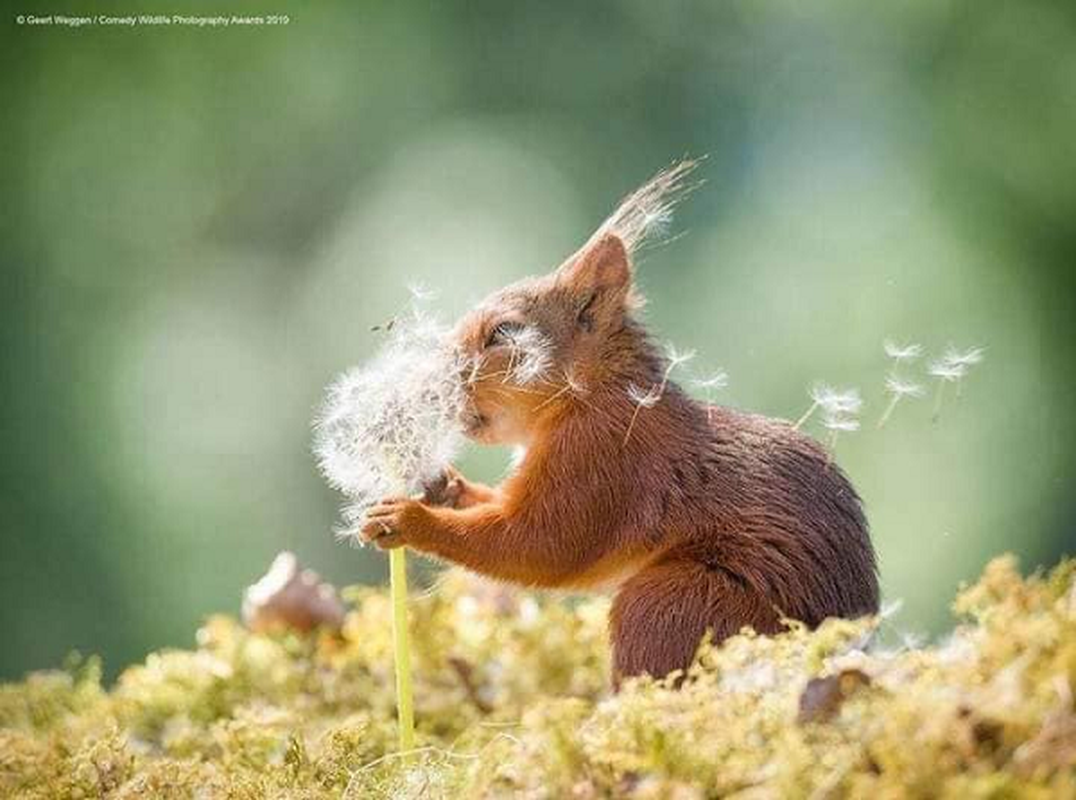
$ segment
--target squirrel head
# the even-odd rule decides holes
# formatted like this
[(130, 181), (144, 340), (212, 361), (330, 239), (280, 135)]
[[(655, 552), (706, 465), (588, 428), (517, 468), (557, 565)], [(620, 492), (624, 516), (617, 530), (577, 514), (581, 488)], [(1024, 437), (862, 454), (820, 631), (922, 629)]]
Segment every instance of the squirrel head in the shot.
[(630, 257), (624, 243), (615, 234), (607, 234), (589, 244), (549, 275), (517, 282), (490, 295), (456, 325), (453, 338), (466, 366), (465, 384), (470, 400), (464, 426), (471, 437), (486, 443), (528, 444), (541, 420), (568, 401), (572, 392), (586, 392), (586, 382), (611, 335), (622, 327), (625, 317), (639, 300), (633, 291)]
[(538, 430), (574, 399), (587, 394), (596, 382), (600, 382), (610, 359), (616, 356), (616, 336), (643, 300), (634, 288), (632, 254), (645, 239), (669, 221), (674, 204), (690, 188), (683, 181), (697, 164), (687, 160), (669, 168), (627, 197), (581, 249), (548, 275), (524, 279), (490, 295), (458, 323), (452, 335), (466, 369), (464, 377), (469, 401), (464, 423), (469, 436), (485, 443), (529, 444)]

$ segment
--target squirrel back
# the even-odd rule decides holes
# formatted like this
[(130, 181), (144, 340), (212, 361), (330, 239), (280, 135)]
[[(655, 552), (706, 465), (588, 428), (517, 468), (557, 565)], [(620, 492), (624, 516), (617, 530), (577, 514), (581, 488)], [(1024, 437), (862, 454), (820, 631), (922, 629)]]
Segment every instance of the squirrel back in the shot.
[(651, 405), (642, 405), (626, 391), (631, 386), (661, 387), (668, 362), (637, 323), (625, 318), (624, 325), (607, 338), (598, 358), (606, 373), (592, 391), (577, 389), (535, 427), (525, 459), (501, 487), (505, 502), (537, 517), (539, 508), (555, 518), (569, 517), (578, 533), (574, 545), (589, 567), (565, 576), (561, 588), (609, 589), (666, 551), (683, 552), (768, 594), (782, 615), (816, 625), (827, 616), (859, 616), (877, 611), (878, 595), (874, 556), (860, 499), (847, 478), (822, 446), (784, 421), (696, 402), (669, 379)]

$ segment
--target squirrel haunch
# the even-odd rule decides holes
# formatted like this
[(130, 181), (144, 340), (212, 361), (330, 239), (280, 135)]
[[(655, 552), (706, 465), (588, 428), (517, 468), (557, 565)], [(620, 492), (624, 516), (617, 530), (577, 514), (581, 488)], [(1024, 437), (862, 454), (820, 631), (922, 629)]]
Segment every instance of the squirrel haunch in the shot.
[[(615, 680), (644, 672), (656, 676), (687, 667), (707, 630), (717, 642), (749, 625), (760, 633), (777, 632), (787, 617), (815, 626), (828, 616), (857, 617), (878, 611), (876, 564), (860, 499), (841, 470), (818, 443), (781, 421), (697, 403), (666, 377), (667, 361), (632, 314), (639, 301), (633, 286), (629, 240), (607, 223), (582, 249), (551, 274), (523, 281), (495, 293), (457, 324), (455, 343), (470, 360), (468, 434), (482, 442), (522, 444), (527, 455), (497, 488), (473, 484), (454, 472), (429, 503), (391, 499), (373, 510), (364, 535), (385, 547), (405, 545), (490, 577), (532, 587), (615, 591), (610, 622)], [(542, 349), (522, 381), (516, 373), (530, 354), (523, 339)], [(661, 387), (644, 407), (630, 395), (631, 387)]]

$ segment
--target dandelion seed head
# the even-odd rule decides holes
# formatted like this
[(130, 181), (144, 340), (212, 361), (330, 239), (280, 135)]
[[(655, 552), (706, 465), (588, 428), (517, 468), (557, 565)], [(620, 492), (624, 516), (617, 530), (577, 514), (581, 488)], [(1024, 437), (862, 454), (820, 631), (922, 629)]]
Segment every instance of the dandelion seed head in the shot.
[(314, 423), (314, 452), (320, 469), (330, 484), (349, 497), (342, 513), (345, 535), (361, 524), (366, 508), (385, 495), (417, 493), (446, 469), (463, 440), (460, 416), (466, 402), (461, 375), (465, 373), (458, 355), (448, 343), (443, 330), (435, 321), (417, 311), (394, 327), (382, 350), (368, 365), (348, 370), (328, 387), (325, 402)]
[(922, 356), (924, 351), (922, 345), (915, 343), (901, 344), (888, 339), (883, 342), (883, 347), (887, 356), (899, 364), (905, 362), (911, 362), (916, 360)]
[(885, 386), (887, 392), (897, 397), (922, 397), (925, 393), (925, 389), (921, 384), (908, 380), (903, 379), (894, 375), (886, 377)]

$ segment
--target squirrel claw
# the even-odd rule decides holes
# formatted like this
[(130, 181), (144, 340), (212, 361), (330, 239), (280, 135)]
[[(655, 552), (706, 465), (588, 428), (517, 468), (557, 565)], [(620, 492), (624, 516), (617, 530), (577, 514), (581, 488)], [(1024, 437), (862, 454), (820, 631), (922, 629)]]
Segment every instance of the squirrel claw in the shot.
[(365, 522), (359, 531), (359, 537), (365, 543), (371, 543), (383, 551), (406, 545), (404, 517), (412, 507), (419, 505), (416, 501), (405, 497), (384, 498), (367, 510)]

